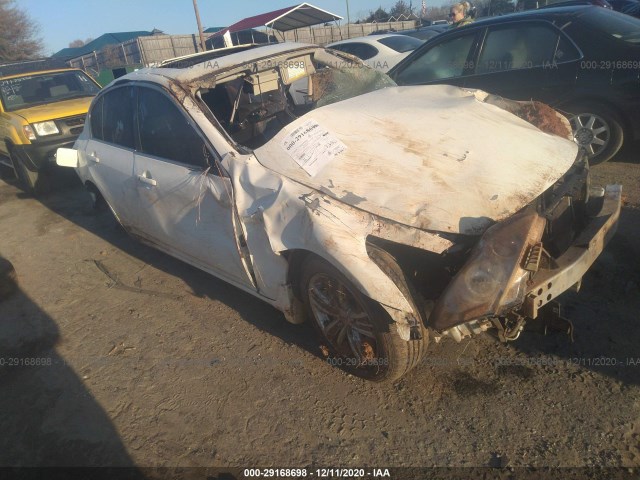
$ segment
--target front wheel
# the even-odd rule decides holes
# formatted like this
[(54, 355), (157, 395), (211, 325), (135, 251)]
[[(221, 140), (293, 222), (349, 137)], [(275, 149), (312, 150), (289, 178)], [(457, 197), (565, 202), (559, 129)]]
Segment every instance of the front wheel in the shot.
[(624, 133), (622, 124), (617, 115), (608, 108), (597, 104), (584, 104), (567, 107), (568, 115), (572, 130), (574, 141), (580, 146), (586, 150), (590, 164), (596, 164), (606, 162), (615, 156), (623, 145)]
[(309, 257), (303, 266), (300, 287), (308, 316), (317, 332), (326, 344), (329, 354), (327, 360), (330, 364), (339, 367), (356, 376), (373, 381), (396, 381), (420, 362), (428, 344), (428, 333), (425, 329), (422, 339), (404, 341), (398, 335), (395, 323), (380, 304), (363, 295), (342, 273), (325, 261), (317, 257)]
[(25, 192), (32, 196), (41, 196), (50, 192), (51, 188), (50, 180), (46, 172), (34, 172), (28, 169), (24, 164), (10, 148), (9, 151), (9, 155), (13, 166), (21, 185)]

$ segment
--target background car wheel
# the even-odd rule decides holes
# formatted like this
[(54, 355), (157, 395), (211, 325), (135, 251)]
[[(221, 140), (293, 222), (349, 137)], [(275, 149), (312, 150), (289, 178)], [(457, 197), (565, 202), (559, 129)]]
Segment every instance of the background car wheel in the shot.
[(0, 256), (0, 301), (4, 300), (14, 293), (17, 288), (17, 278), (15, 270), (12, 264), (7, 260)]
[(569, 120), (572, 127), (574, 139), (578, 145), (586, 149), (591, 164), (603, 163), (611, 159), (621, 148), (624, 138), (624, 134), (621, 122), (616, 114), (605, 106), (594, 104), (583, 104), (565, 108), (569, 112)]
[(23, 189), (30, 195), (35, 196), (41, 196), (50, 192), (51, 188), (50, 180), (46, 172), (31, 172), (10, 148), (9, 153), (10, 158), (17, 176)]
[(325, 261), (317, 257), (309, 257), (302, 268), (301, 291), (309, 319), (329, 350), (329, 359), (331, 364), (340, 367), (352, 374), (373, 381), (393, 381), (398, 379), (418, 364), (427, 348), (429, 335), (425, 329), (422, 339), (405, 341), (399, 337), (395, 324), (381, 305), (360, 293), (342, 273)]

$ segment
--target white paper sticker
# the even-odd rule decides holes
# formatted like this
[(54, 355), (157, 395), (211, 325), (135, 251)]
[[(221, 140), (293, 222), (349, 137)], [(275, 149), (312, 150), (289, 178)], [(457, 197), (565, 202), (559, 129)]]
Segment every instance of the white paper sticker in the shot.
[(310, 119), (288, 134), (282, 141), (281, 145), (294, 161), (311, 176), (315, 176), (319, 171), (347, 148), (341, 141), (330, 133), (313, 119)]

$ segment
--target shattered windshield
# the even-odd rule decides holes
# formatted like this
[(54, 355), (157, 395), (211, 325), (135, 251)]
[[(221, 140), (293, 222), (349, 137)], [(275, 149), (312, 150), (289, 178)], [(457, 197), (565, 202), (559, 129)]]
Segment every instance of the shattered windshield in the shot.
[(397, 85), (392, 79), (383, 73), (322, 50), (318, 50), (311, 54), (296, 54), (291, 57), (265, 60), (253, 64), (242, 73), (235, 73), (218, 81), (214, 88), (206, 88), (199, 91), (200, 98), (205, 102), (220, 124), (235, 142), (250, 149), (258, 148), (275, 136), (285, 125), (314, 109), (384, 88)]

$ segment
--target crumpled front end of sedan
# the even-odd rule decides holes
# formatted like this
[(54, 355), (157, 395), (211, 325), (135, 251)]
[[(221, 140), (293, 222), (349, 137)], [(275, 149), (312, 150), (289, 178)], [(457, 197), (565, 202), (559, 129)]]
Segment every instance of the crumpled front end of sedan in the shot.
[[(560, 316), (554, 299), (579, 282), (614, 232), (620, 210), (621, 187), (590, 188), (588, 164), (571, 138), (568, 121), (547, 106), (509, 101), (482, 93), (448, 86), (398, 87), (390, 78), (329, 51), (310, 45), (278, 44), (221, 57), (215, 69), (206, 62), (193, 69), (146, 70), (124, 77), (119, 83), (157, 83), (189, 117), (191, 126), (206, 138), (199, 165), (180, 166), (135, 154), (136, 179), (129, 174), (129, 150), (123, 152), (124, 180), (105, 182), (107, 203), (122, 200), (117, 216), (130, 230), (153, 245), (222, 278), (280, 309), (292, 324), (310, 320), (334, 363), (355, 374), (377, 381), (398, 379), (421, 361), (430, 339), (449, 335), (457, 340), (493, 327), (503, 341), (516, 339), (529, 319), (541, 320), (545, 328), (571, 328)], [(86, 152), (90, 128), (86, 127), (75, 150), (58, 152), (58, 163), (77, 168), (83, 182), (90, 181), (88, 159), (102, 167), (118, 158)]]
[[(516, 339), (528, 320), (539, 319), (545, 328), (571, 329), (570, 323), (561, 318), (555, 299), (566, 290), (579, 287), (582, 278), (615, 231), (620, 210), (621, 187), (590, 188), (588, 161), (570, 139), (570, 128), (565, 118), (545, 105), (523, 102), (512, 102), (477, 91), (466, 91), (450, 87), (386, 88), (311, 112), (312, 120), (299, 119), (255, 153), (260, 162), (292, 180), (320, 192), (317, 205), (340, 204), (369, 220), (356, 228), (343, 219), (340, 224), (365, 239), (369, 258), (391, 281), (407, 302), (391, 302), (388, 285), (381, 289), (366, 281), (367, 269), (355, 270), (348, 259), (363, 252), (350, 248), (348, 257), (338, 259), (354, 276), (365, 293), (387, 307), (403, 339), (420, 338), (420, 321), (438, 338), (448, 334), (457, 340), (494, 327), (503, 341)], [(338, 157), (310, 173), (276, 156), (300, 128), (299, 123), (306, 128), (319, 128), (342, 146)], [(346, 238), (343, 245), (324, 243), (328, 255), (350, 244)], [(383, 113), (379, 107), (384, 96), (395, 108)]]
[(583, 276), (594, 262), (615, 232), (620, 212), (621, 188), (618, 184), (603, 188), (589, 188), (587, 162), (581, 159), (560, 180), (528, 206), (512, 217), (489, 228), (471, 250), (466, 261), (455, 274), (429, 314), (429, 324), (435, 331), (449, 334), (457, 340), (491, 327), (497, 328), (499, 338), (504, 341), (517, 340), (527, 321), (538, 320), (542, 331), (563, 330), (568, 334), (572, 333), (572, 324), (561, 317), (556, 297), (570, 289), (579, 289)]

